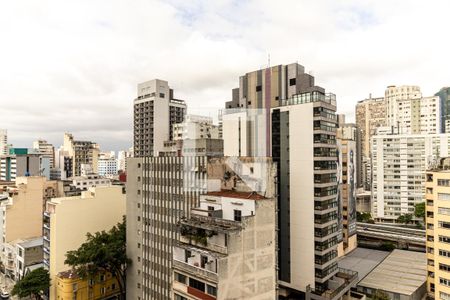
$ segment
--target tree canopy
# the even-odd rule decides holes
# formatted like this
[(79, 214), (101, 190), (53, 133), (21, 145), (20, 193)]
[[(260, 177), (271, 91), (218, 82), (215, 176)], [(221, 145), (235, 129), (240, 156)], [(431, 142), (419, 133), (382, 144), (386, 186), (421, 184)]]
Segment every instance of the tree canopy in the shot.
[(73, 268), (76, 273), (82, 278), (89, 278), (101, 272), (110, 272), (117, 280), (123, 298), (125, 294), (126, 271), (127, 265), (132, 262), (126, 257), (126, 223), (124, 217), (123, 221), (115, 226), (107, 232), (105, 231), (97, 232), (94, 234), (88, 233), (86, 242), (81, 245), (77, 250), (69, 251), (66, 255), (65, 263)]
[(12, 291), (12, 295), (16, 295), (20, 298), (29, 297), (33, 296), (37, 299), (40, 299), (42, 294), (46, 293), (50, 286), (50, 278), (49, 274), (47, 270), (43, 268), (39, 268), (32, 271), (26, 275), (19, 281), (15, 285)]
[(415, 205), (415, 211), (414, 213), (417, 218), (425, 219), (425, 202), (422, 202)]
[(408, 224), (412, 222), (413, 222), (412, 219), (413, 218), (412, 214), (403, 214), (405, 215), (401, 215), (397, 218), (397, 222), (399, 223)]

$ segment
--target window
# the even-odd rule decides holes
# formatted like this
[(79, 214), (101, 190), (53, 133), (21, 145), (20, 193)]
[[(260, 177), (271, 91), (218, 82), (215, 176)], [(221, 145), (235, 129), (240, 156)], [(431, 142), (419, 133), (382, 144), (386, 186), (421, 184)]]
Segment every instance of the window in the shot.
[(439, 255), (445, 257), (449, 257), (450, 259), (450, 252), (448, 251), (439, 249)]
[(439, 228), (448, 229), (450, 229), (450, 222), (440, 221), (437, 223), (439, 224)]
[(258, 92), (262, 91), (262, 86), (261, 85), (257, 85), (256, 88), (256, 92)]
[(443, 236), (439, 235), (439, 242), (445, 243), (449, 243), (450, 245), (450, 237), (446, 236)]
[(438, 214), (445, 215), (450, 215), (450, 208), (438, 207)]
[(178, 294), (175, 294), (175, 300), (186, 300), (188, 299)]
[(242, 220), (242, 214), (241, 210), (234, 210), (234, 220), (237, 221), (241, 222)]
[(450, 200), (450, 194), (444, 193), (438, 193), (438, 200)]
[(439, 263), (439, 270), (446, 271), (446, 272), (450, 272), (450, 266), (445, 264)]
[(442, 285), (449, 287), (450, 287), (450, 280), (449, 280), (445, 278), (440, 277), (439, 279), (439, 283)]
[(208, 257), (203, 255), (201, 255), (201, 268), (205, 268), (205, 267), (208, 262)]
[(440, 292), (439, 295), (440, 297), (439, 298), (443, 300), (450, 300), (450, 294), (448, 294), (444, 292)]
[(192, 278), (189, 278), (189, 286), (203, 292), (205, 292), (205, 283), (202, 282)]
[(105, 295), (106, 293), (106, 287), (102, 287), (100, 290), (101, 295)]
[(114, 290), (116, 289), (116, 285), (114, 283), (111, 285), (111, 289)]
[(192, 257), (191, 252), (190, 250), (185, 250), (185, 263), (188, 263), (188, 259)]
[(176, 281), (181, 283), (186, 284), (187, 278), (188, 277), (184, 275), (177, 272), (175, 272), (174, 275), (175, 275), (175, 279)]
[(217, 296), (217, 288), (213, 286), (209, 285), (207, 285), (207, 293), (214, 296)]
[(165, 94), (164, 93), (160, 93), (159, 96), (160, 98), (164, 98), (165, 96)]
[(296, 85), (296, 78), (293, 78), (289, 79), (289, 85), (292, 86)]
[(214, 206), (208, 206), (208, 211), (214, 211)]

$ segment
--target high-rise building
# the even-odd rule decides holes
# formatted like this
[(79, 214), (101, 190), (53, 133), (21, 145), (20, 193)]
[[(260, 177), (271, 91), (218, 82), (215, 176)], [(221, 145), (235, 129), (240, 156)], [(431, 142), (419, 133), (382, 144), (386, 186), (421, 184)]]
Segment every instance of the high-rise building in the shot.
[[(127, 254), (133, 261), (127, 272), (127, 299), (170, 299), (172, 278), (172, 248), (178, 237), (177, 223), (182, 216), (189, 216), (191, 208), (198, 205), (199, 195), (207, 190), (206, 181), (206, 167), (210, 155), (223, 156), (222, 142), (211, 138), (213, 134), (205, 134), (200, 130), (210, 126), (178, 126), (174, 124), (183, 123), (186, 110), (185, 101), (173, 99), (173, 93), (166, 81), (154, 80), (138, 85), (138, 97), (134, 102), (134, 157), (127, 160)], [(193, 133), (183, 132), (188, 130), (195, 129)], [(202, 116), (196, 120), (205, 120)], [(175, 140), (174, 128), (177, 132)]]
[(69, 151), (65, 151), (62, 146), (59, 149), (55, 150), (55, 161), (54, 167), (51, 171), (51, 179), (54, 180), (65, 180), (71, 178), (73, 175), (73, 156), (69, 155)]
[(242, 192), (239, 184), (234, 187), (230, 185), (233, 190), (220, 188), (216, 191), (210, 191), (205, 195), (201, 195), (199, 207), (192, 209), (190, 218), (183, 218), (180, 222), (180, 233), (179, 242), (173, 249), (173, 270), (172, 299), (187, 299), (191, 300), (204, 299), (277, 299), (277, 288), (276, 215), (275, 182), (276, 168), (268, 159), (268, 166), (272, 173), (272, 179), (268, 184), (264, 196), (253, 191), (249, 191), (247, 185)]
[(450, 246), (449, 248), (450, 240), (450, 166), (448, 158), (441, 160), (440, 164), (429, 170), (426, 174), (425, 193), (424, 198), (426, 210), (425, 216), (426, 230), (426, 248), (428, 261), (427, 266), (427, 288), (429, 299), (450, 299)]
[(386, 222), (395, 222), (400, 215), (409, 214), (414, 214), (416, 204), (423, 202), (425, 187), (425, 174), (426, 170), (433, 166), (440, 158), (449, 156), (449, 151), (450, 135), (446, 134), (437, 134), (431, 135), (424, 134), (420, 135), (378, 135), (373, 137), (372, 146), (373, 177), (372, 196), (372, 217), (376, 220)]
[(361, 143), (360, 141), (361, 154), (359, 159), (361, 160), (360, 169), (361, 177), (360, 186), (363, 186), (366, 190), (370, 190), (371, 180), (371, 157), (370, 153), (372, 136), (376, 134), (378, 128), (386, 126), (386, 102), (384, 97), (378, 98), (373, 98), (370, 94), (369, 98), (358, 102), (356, 106), (355, 113), (356, 125), (361, 133)]
[(304, 72), (304, 67), (296, 63), (285, 66), (277, 66), (248, 73), (240, 78), (240, 88), (232, 90), (233, 100), (226, 103), (226, 109), (223, 114), (224, 155), (229, 156), (271, 156), (278, 167), (277, 185), (278, 207), (278, 258), (280, 297), (295, 297), (302, 294), (310, 298), (322, 297), (326, 291), (335, 291), (334, 299), (349, 290), (352, 283), (339, 279), (343, 273), (337, 266), (337, 246), (340, 234), (338, 215), (338, 198), (336, 136), (336, 100), (334, 94), (325, 94), (324, 89), (314, 85), (314, 77)]
[(74, 139), (73, 135), (69, 133), (65, 133), (64, 138), (63, 151), (67, 151), (68, 156), (72, 158), (72, 176), (81, 176), (81, 165), (86, 164), (91, 165), (96, 174), (98, 170), (98, 164), (99, 148), (97, 144), (93, 142), (89, 141), (78, 141)]
[(0, 129), (0, 155), (6, 155), (9, 153), (8, 148), (7, 130), (5, 129)]
[(118, 223), (123, 221), (122, 219), (125, 214), (126, 200), (123, 186), (110, 186), (108, 187), (96, 187), (86, 191), (82, 192), (81, 196), (54, 198), (47, 202), (44, 214), (43, 228), (44, 242), (44, 266), (49, 270), (51, 282), (50, 293), (50, 299), (57, 299), (56, 294), (57, 289), (56, 282), (58, 273), (71, 269), (64, 262), (68, 251), (78, 249), (86, 240), (86, 234), (109, 230)]
[(358, 161), (359, 153), (357, 146), (359, 141), (359, 130), (355, 124), (345, 123), (345, 118), (340, 114), (338, 120), (339, 125), (336, 137), (337, 141), (338, 159), (338, 172), (337, 179), (339, 184), (338, 189), (339, 200), (338, 215), (342, 222), (340, 226), (342, 229), (342, 240), (339, 244), (338, 251), (339, 257), (352, 251), (357, 247), (356, 224), (356, 192), (358, 184), (357, 171), (360, 161)]
[(173, 98), (173, 90), (169, 88), (168, 82), (157, 79), (145, 82), (138, 85), (138, 93), (137, 97), (134, 101), (134, 157), (157, 156), (159, 152), (164, 150), (164, 141), (172, 140), (172, 134), (173, 124), (179, 123), (183, 122), (186, 111), (186, 105), (184, 101)]
[(55, 164), (55, 150), (53, 145), (44, 140), (40, 139), (38, 140), (33, 142), (33, 149), (43, 157), (45, 157), (49, 159), (50, 164), (50, 168), (54, 168)]
[[(15, 181), (17, 177), (24, 176), (32, 176), (47, 175), (42, 173), (43, 166), (49, 166), (49, 158), (43, 158), (38, 154), (29, 153), (27, 148), (9, 148), (9, 155), (0, 156), (0, 181)], [(49, 171), (49, 167), (47, 167), (47, 171)], [(45, 176), (49, 179), (50, 176)]]
[(441, 121), (440, 100), (438, 96), (428, 97), (423, 97), (418, 86), (388, 86), (385, 93), (387, 126), (391, 128), (395, 133), (402, 134), (434, 134), (441, 133)]
[(198, 139), (219, 139), (219, 130), (218, 126), (213, 124), (213, 119), (210, 117), (194, 115), (186, 115), (185, 120), (181, 123), (173, 124), (173, 140)]
[(450, 133), (450, 87), (442, 87), (440, 91), (435, 94), (435, 96), (438, 96), (440, 100), (441, 112), (441, 132)]

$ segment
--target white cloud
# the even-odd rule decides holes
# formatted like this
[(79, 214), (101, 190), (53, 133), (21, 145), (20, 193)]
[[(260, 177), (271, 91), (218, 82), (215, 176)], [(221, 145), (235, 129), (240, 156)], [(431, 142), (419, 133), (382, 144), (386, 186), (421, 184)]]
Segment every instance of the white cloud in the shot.
[(0, 3), (0, 127), (8, 127), (11, 141), (20, 146), (30, 145), (32, 140), (39, 137), (46, 138), (56, 144), (61, 144), (63, 131), (71, 131), (78, 137), (99, 141), (104, 148), (124, 148), (131, 145), (132, 102), (137, 83), (157, 77), (168, 80), (178, 97), (186, 99), (192, 111), (210, 113), (212, 109), (220, 108), (231, 95), (231, 88), (237, 86), (239, 75), (266, 66), (269, 52), (272, 65), (297, 61), (313, 72), (316, 77), (316, 83), (337, 94), (339, 111), (352, 114), (356, 102), (369, 94), (382, 95), (386, 86), (392, 84), (416, 84), (421, 86), (424, 94), (431, 95), (441, 87), (449, 84), (450, 60), (446, 59), (449, 46), (447, 16), (450, 6), (449, 1), (369, 1), (344, 0), (302, 1), (295, 0), (285, 1), (180, 1), (122, 1), (116, 0), (86, 1), (8, 1)]

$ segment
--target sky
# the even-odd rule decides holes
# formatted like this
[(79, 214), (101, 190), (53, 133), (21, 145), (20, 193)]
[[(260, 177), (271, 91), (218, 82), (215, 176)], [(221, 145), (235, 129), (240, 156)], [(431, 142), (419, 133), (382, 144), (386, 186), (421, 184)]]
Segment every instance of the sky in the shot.
[(31, 147), (32, 141), (42, 137), (57, 146), (62, 145), (64, 132), (72, 132), (76, 139), (96, 141), (104, 151), (127, 149), (132, 145), (132, 107), (138, 83), (156, 78), (167, 80), (175, 92), (175, 97), (187, 100), (189, 113), (215, 116), (215, 111), (231, 98), (231, 89), (238, 86), (238, 76), (270, 65), (274, 65), (298, 62), (316, 77), (316, 84), (337, 95), (339, 113), (346, 113), (348, 121), (353, 121), (355, 103), (370, 96), (382, 96), (387, 85), (420, 85), (424, 96), (431, 96), (444, 86), (450, 85), (449, 24), (450, 1), (382, 0), (260, 0), (248, 1), (122, 0), (39, 0), (2, 0), (0, 4), (0, 128), (8, 128), (9, 142), (18, 147)]

